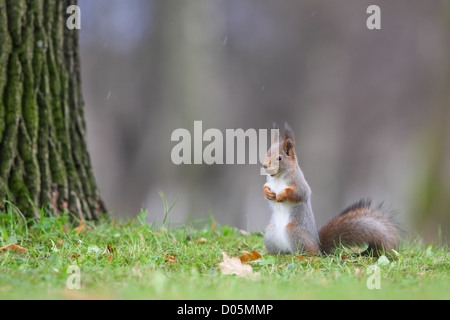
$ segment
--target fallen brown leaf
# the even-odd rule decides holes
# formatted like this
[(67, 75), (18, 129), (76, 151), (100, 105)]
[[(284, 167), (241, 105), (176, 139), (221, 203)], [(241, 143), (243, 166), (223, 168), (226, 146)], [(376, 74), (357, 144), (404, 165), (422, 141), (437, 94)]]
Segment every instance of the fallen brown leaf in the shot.
[(252, 253), (246, 251), (242, 251), (242, 256), (239, 257), (240, 261), (243, 263), (245, 263), (251, 261), (257, 260), (261, 258), (261, 256), (258, 252), (254, 251), (250, 252)]
[(77, 227), (73, 229), (77, 231), (77, 236), (79, 236), (79, 235), (83, 229), (84, 229), (86, 225), (83, 217), (82, 219), (81, 217), (80, 222), (80, 223), (78, 227)]
[(109, 243), (107, 246), (108, 251), (113, 254), (115, 253), (116, 249), (117, 248), (112, 247), (111, 243), (110, 245)]
[(26, 252), (28, 249), (22, 247), (14, 244), (10, 244), (5, 246), (1, 248), (0, 247), (0, 251), (4, 252), (8, 250), (19, 252)]
[(212, 225), (211, 231), (214, 232), (216, 230), (217, 224), (217, 222), (214, 218)]
[(253, 272), (252, 267), (247, 264), (243, 264), (240, 259), (236, 257), (230, 258), (226, 252), (222, 252), (223, 256), (223, 262), (219, 263), (219, 267), (223, 275), (235, 275), (239, 277), (255, 278), (260, 275)]
[(301, 259), (311, 260), (314, 258), (312, 257), (307, 257), (295, 255), (296, 258)]
[(168, 261), (169, 262), (173, 263), (177, 262), (176, 258), (174, 256), (170, 256), (166, 255), (165, 256)]
[(113, 245), (109, 244), (107, 245), (107, 249), (110, 253), (110, 255), (108, 259), (108, 261), (110, 264), (112, 260), (116, 250), (117, 249), (111, 246)]

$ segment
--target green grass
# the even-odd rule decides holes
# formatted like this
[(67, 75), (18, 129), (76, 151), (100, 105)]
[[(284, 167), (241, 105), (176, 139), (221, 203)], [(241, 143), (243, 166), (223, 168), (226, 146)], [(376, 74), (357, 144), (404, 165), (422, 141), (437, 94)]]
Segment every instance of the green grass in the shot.
[[(405, 245), (393, 256), (383, 261), (369, 257), (361, 257), (342, 250), (331, 256), (299, 258), (291, 255), (271, 256), (264, 251), (263, 236), (259, 233), (243, 234), (237, 229), (227, 226), (214, 227), (213, 219), (194, 221), (182, 225), (168, 224), (167, 218), (170, 208), (165, 204), (164, 224), (150, 225), (145, 224), (145, 211), (134, 221), (119, 222), (107, 219), (94, 223), (87, 222), (79, 236), (67, 216), (59, 217), (47, 216), (39, 221), (34, 220), (26, 221), (10, 204), (8, 212), (0, 215), (0, 233), (1, 247), (12, 242), (29, 250), (23, 253), (8, 251), (0, 254), (0, 299), (450, 299), (449, 274), (450, 257), (447, 246), (424, 246), (418, 243)], [(260, 252), (263, 257), (250, 263), (253, 269), (260, 276), (254, 279), (242, 278), (233, 275), (222, 275), (218, 265), (222, 260), (222, 252), (228, 253), (230, 257), (240, 256), (243, 250)], [(81, 289), (70, 290), (67, 286), (69, 266), (78, 266), (81, 273)], [(369, 290), (366, 283), (371, 275), (366, 272), (372, 265), (380, 265), (380, 289)], [(108, 244), (113, 252), (108, 250)]]

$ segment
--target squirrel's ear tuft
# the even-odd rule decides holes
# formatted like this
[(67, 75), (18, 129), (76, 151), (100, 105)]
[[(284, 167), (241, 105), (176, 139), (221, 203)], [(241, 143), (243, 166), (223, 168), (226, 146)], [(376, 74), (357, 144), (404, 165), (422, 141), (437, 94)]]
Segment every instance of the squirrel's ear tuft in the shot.
[(284, 140), (287, 141), (289, 139), (293, 140), (291, 141), (295, 141), (295, 140), (292, 128), (291, 128), (287, 122), (285, 123), (285, 127)]
[(285, 126), (284, 141), (283, 146), (284, 150), (288, 156), (291, 156), (293, 152), (294, 144), (295, 146), (295, 140), (292, 128), (291, 128), (287, 122), (286, 121)]

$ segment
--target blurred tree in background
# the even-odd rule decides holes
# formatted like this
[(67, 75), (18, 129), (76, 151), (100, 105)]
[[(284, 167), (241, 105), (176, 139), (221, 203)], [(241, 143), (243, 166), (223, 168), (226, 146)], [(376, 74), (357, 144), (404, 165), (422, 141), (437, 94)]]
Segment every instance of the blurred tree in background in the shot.
[(39, 208), (45, 205), (51, 205), (56, 213), (67, 209), (81, 218), (97, 219), (105, 210), (99, 194), (93, 174), (85, 140), (86, 131), (81, 91), (78, 31), (66, 28), (66, 21), (70, 15), (66, 13), (68, 6), (77, 4), (77, 1), (41, 0), (0, 0), (0, 199), (9, 199), (28, 217), (39, 215)]

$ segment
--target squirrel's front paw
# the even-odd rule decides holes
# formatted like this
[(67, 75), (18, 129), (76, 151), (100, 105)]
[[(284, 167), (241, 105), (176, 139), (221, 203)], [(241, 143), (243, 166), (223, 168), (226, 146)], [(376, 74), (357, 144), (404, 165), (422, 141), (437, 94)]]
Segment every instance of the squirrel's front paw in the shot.
[(286, 198), (284, 194), (282, 193), (278, 194), (276, 197), (276, 201), (278, 202), (282, 202), (286, 200)]
[(291, 192), (291, 190), (289, 189), (285, 189), (276, 196), (276, 201), (279, 202), (288, 201), (289, 196)]
[(271, 191), (271, 190), (268, 186), (264, 186), (264, 194), (266, 198), (266, 199), (271, 200), (276, 200), (277, 197), (275, 193)]

